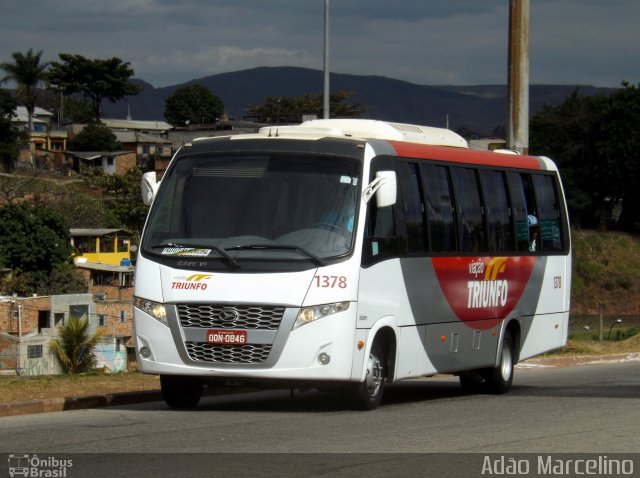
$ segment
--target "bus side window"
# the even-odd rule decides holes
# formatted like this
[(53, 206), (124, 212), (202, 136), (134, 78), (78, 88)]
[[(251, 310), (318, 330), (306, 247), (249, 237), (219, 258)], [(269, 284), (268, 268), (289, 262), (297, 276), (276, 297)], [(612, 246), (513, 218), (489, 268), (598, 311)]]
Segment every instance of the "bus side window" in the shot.
[(377, 207), (375, 200), (368, 202), (368, 212), (365, 227), (365, 235), (364, 239), (362, 263), (366, 267), (382, 261), (386, 259), (399, 256), (399, 242), (396, 234), (395, 221), (395, 206), (389, 206), (381, 208)]
[(508, 184), (511, 196), (512, 211), (515, 231), (516, 243), (517, 252), (536, 252), (540, 250), (540, 246), (538, 236), (538, 216), (534, 199), (530, 175), (522, 173), (507, 173)]
[(497, 171), (481, 170), (480, 175), (485, 203), (485, 213), (487, 220), (488, 240), (489, 252), (510, 252), (514, 250), (513, 237), (512, 217), (509, 213), (509, 204), (507, 191), (503, 172)]
[(451, 169), (458, 210), (460, 244), (462, 252), (482, 252), (486, 251), (485, 229), (484, 225), (483, 208), (475, 169), (455, 167)]
[(404, 207), (404, 213), (406, 228), (406, 235), (408, 251), (409, 254), (416, 253), (427, 253), (424, 216), (424, 209), (417, 164), (403, 162), (398, 165), (399, 178), (401, 186), (401, 207)]
[(561, 222), (561, 216), (556, 185), (553, 176), (547, 175), (534, 175), (533, 180), (539, 213), (538, 221), (539, 225), (539, 233), (542, 250), (545, 252), (561, 252), (563, 249), (563, 242)]
[(444, 253), (455, 252), (457, 248), (455, 221), (455, 207), (451, 190), (451, 185), (447, 167), (429, 164), (421, 164), (421, 170), (424, 189), (426, 210), (428, 225), (429, 241), (432, 253)]
[[(362, 255), (362, 266), (367, 267), (390, 258), (399, 257), (400, 252), (399, 239), (396, 230), (396, 205), (378, 208), (374, 198), (367, 203), (367, 214), (364, 231), (364, 241)], [(378, 157), (372, 161), (371, 176), (371, 180), (375, 177), (375, 173), (380, 170), (391, 170), (395, 169), (394, 158)]]

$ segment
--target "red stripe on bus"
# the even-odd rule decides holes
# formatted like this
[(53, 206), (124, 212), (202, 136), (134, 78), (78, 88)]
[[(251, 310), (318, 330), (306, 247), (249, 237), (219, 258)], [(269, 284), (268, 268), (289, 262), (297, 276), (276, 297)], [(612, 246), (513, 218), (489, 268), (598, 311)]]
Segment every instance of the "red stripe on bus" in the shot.
[(514, 155), (472, 150), (463, 148), (431, 146), (390, 140), (389, 142), (393, 147), (398, 155), (403, 157), (427, 159), (439, 160), (457, 163), (464, 163), (478, 165), (501, 166), (537, 170), (541, 170), (541, 162), (536, 157), (525, 155)]

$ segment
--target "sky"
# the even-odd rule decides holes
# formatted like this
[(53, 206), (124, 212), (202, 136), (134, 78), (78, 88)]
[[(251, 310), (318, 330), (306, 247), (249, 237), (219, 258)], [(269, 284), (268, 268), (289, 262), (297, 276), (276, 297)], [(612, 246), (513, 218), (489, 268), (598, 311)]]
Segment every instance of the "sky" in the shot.
[[(0, 3), (0, 62), (10, 62), (12, 52), (43, 51), (42, 60), (59, 60), (58, 53), (79, 54), (88, 58), (119, 58), (131, 65), (136, 77), (158, 87), (173, 85), (215, 74), (266, 66), (295, 66), (323, 70), (324, 0), (5, 0)], [(330, 0), (329, 66), (332, 72), (361, 75), (378, 75), (424, 85), (506, 84), (509, 0)], [(640, 80), (640, 0), (530, 0), (530, 84), (576, 84), (616, 87), (624, 80), (637, 84)]]

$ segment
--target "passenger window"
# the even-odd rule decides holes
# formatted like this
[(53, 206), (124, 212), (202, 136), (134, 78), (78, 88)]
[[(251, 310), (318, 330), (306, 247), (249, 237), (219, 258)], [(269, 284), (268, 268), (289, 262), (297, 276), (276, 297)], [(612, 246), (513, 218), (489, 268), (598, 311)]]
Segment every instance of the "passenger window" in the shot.
[(513, 237), (513, 231), (507, 191), (505, 182), (504, 173), (497, 171), (480, 170), (480, 174), (484, 198), (485, 210), (485, 214), (487, 222), (488, 242), (488, 248), (489, 252), (505, 252), (514, 250)]
[(556, 185), (554, 177), (547, 175), (534, 175), (533, 178), (539, 214), (539, 232), (542, 251), (547, 252), (559, 252), (563, 250), (563, 241), (561, 223), (561, 216)]
[(456, 237), (453, 196), (451, 192), (451, 186), (447, 167), (427, 164), (422, 164), (421, 169), (424, 190), (429, 240), (432, 253), (456, 252)]
[(409, 253), (425, 253), (427, 249), (424, 220), (424, 212), (417, 165), (412, 163), (399, 163), (399, 176), (401, 184), (402, 207), (404, 207), (405, 220), (407, 232), (407, 244)]
[(535, 205), (530, 175), (521, 173), (507, 173), (507, 176), (511, 199), (513, 218), (515, 229), (516, 247), (518, 252), (534, 252), (539, 251), (538, 229), (538, 216)]
[(483, 218), (483, 210), (479, 188), (475, 170), (466, 168), (452, 168), (451, 171), (458, 206), (460, 246), (462, 252), (480, 252), (486, 250), (486, 245)]

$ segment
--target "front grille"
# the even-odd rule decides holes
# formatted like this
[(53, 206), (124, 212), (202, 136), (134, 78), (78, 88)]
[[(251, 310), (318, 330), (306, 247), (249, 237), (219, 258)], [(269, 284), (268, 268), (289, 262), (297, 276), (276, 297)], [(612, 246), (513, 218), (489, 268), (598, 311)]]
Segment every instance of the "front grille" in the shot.
[(184, 342), (190, 358), (195, 361), (213, 362), (220, 363), (243, 363), (247, 364), (260, 363), (265, 361), (272, 347), (270, 344), (249, 344), (240, 346), (228, 345), (220, 345), (204, 343), (188, 342)]
[(277, 330), (285, 310), (285, 307), (269, 306), (238, 306), (222, 304), (177, 304), (179, 323), (184, 327), (217, 328), (257, 329), (270, 330)]

